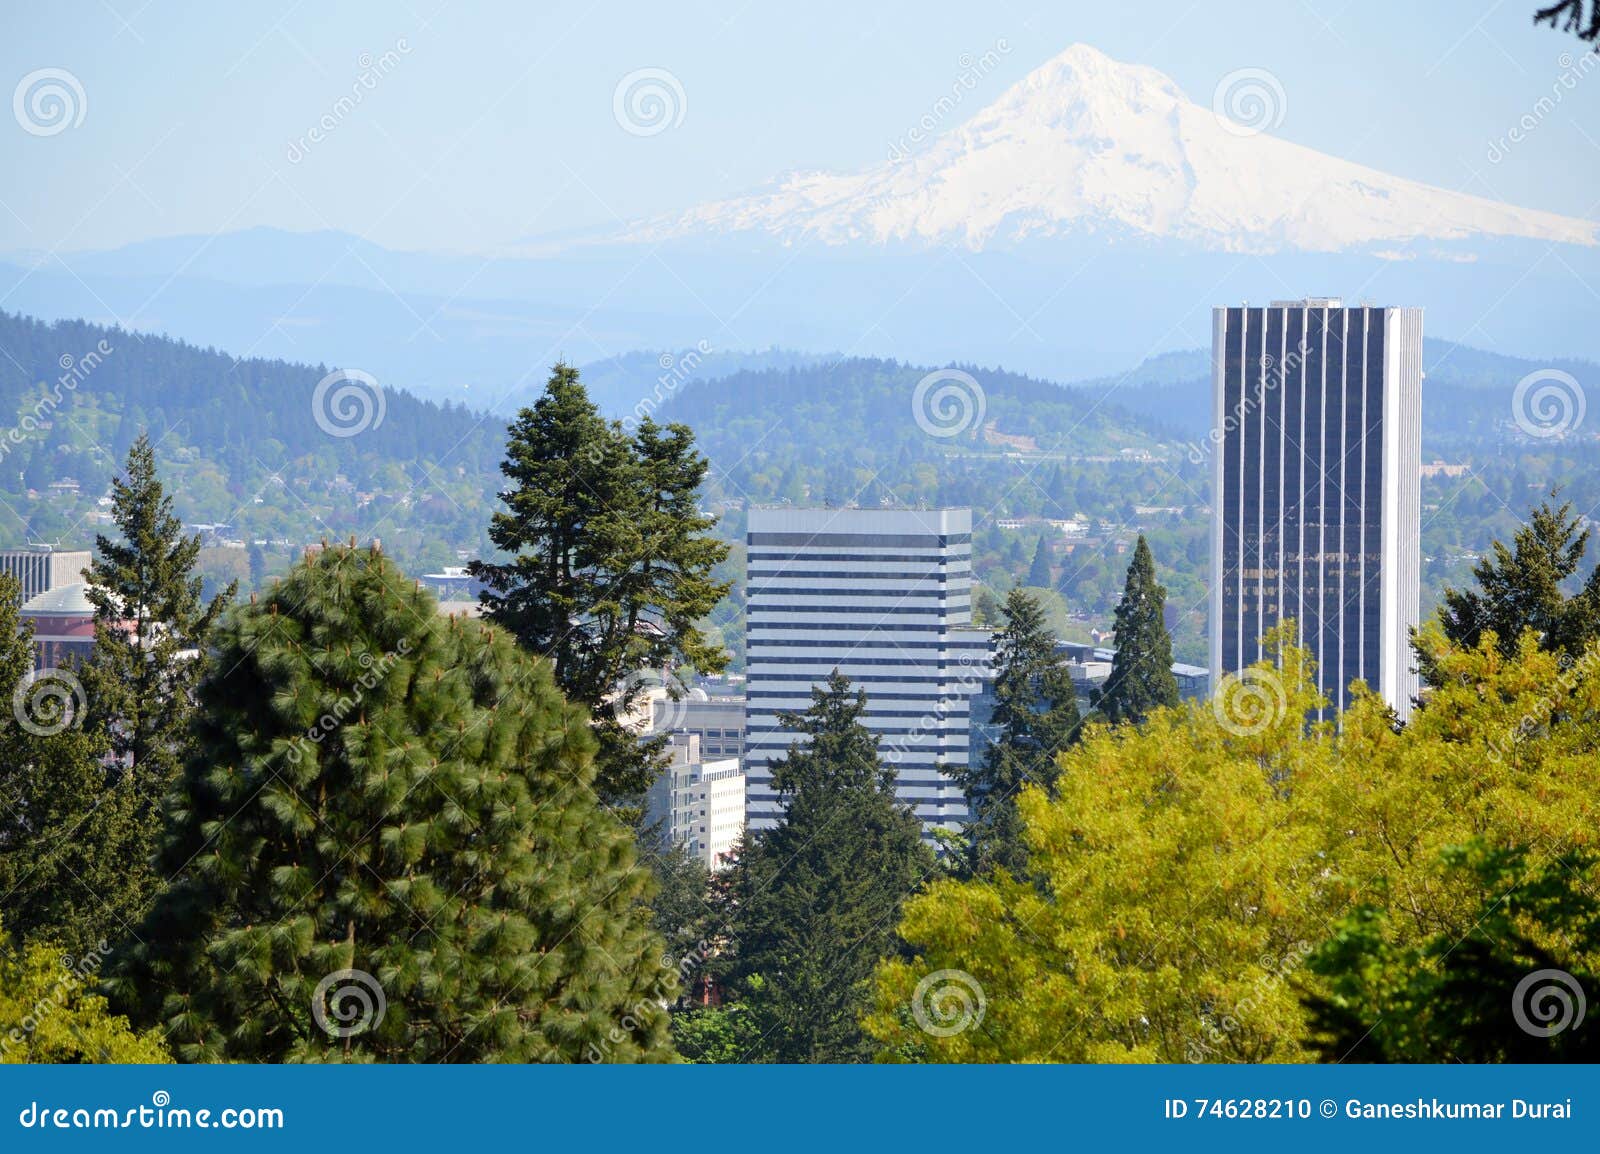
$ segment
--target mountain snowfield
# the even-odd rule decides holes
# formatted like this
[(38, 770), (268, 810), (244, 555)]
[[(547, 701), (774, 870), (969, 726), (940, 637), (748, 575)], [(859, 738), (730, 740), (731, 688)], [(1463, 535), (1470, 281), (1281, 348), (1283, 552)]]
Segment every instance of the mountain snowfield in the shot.
[(984, 249), (1040, 237), (1093, 234), (1172, 239), (1223, 252), (1339, 252), (1497, 236), (1594, 246), (1599, 224), (1435, 188), (1332, 157), (1259, 131), (1282, 120), (1285, 94), (1270, 73), (1250, 68), (1225, 78), (1215, 97), (1221, 111), (1191, 102), (1171, 79), (1153, 68), (1122, 63), (1079, 43), (1036, 69), (968, 121), (943, 132), (918, 153), (850, 174), (811, 172), (791, 174), (763, 192), (704, 205), (679, 215), (655, 218), (627, 230), (625, 240), (651, 241), (758, 230), (786, 242), (808, 240), (833, 245), (906, 241)]

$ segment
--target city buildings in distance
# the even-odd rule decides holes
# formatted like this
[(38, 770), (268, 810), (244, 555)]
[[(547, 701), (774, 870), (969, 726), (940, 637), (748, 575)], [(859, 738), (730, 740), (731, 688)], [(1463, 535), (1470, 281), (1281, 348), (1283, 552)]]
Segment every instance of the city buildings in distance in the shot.
[(33, 624), (34, 666), (36, 671), (62, 669), (74, 661), (86, 661), (93, 653), (95, 637), (95, 608), (87, 597), (88, 583), (77, 581), (40, 592), (22, 604), (19, 611), (20, 621)]
[(669, 733), (673, 738), (693, 736), (699, 741), (700, 750), (707, 759), (743, 758), (746, 699), (741, 695), (710, 695), (706, 690), (697, 687), (688, 691), (681, 699), (675, 701), (664, 694), (650, 698), (653, 713), (650, 733)]
[(83, 574), (93, 560), (89, 550), (65, 549), (49, 544), (31, 544), (23, 547), (0, 550), (0, 571), (16, 579), (20, 587), (19, 618), (34, 624), (34, 668), (39, 671), (63, 667), (71, 658), (86, 659), (93, 649), (95, 609), (88, 601)]

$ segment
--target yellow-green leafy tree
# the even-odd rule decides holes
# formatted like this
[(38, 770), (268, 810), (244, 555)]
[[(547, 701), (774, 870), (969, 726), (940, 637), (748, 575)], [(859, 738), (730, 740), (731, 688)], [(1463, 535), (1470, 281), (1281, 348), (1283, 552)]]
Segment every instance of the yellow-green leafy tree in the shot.
[(148, 1064), (172, 1062), (159, 1030), (135, 1032), (125, 1018), (111, 1013), (104, 998), (95, 992), (104, 952), (97, 948), (76, 959), (42, 941), (11, 947), (0, 926), (0, 1064), (47, 1063), (79, 1064), (88, 1063)]
[(1405, 945), (1439, 934), (1463, 936), (1481, 916), (1482, 894), (1470, 875), (1447, 867), (1448, 851), (1470, 843), (1524, 851), (1526, 871), (1538, 871), (1557, 856), (1596, 848), (1600, 798), (1600, 649), (1592, 646), (1576, 658), (1543, 650), (1533, 632), (1525, 632), (1513, 654), (1503, 653), (1493, 632), (1484, 634), (1475, 649), (1455, 648), (1431, 627), (1421, 634), (1439, 671), (1438, 685), (1401, 733), (1394, 733), (1372, 702), (1347, 716), (1337, 776), (1325, 783), (1319, 798), (1330, 851), (1337, 851), (1352, 904), (1384, 899), (1391, 916), (1407, 924)]
[(1446, 864), (1446, 848), (1470, 842), (1528, 848), (1530, 870), (1560, 851), (1593, 844), (1600, 788), (1595, 769), (1600, 738), (1600, 649), (1576, 661), (1540, 650), (1531, 634), (1510, 658), (1499, 652), (1492, 634), (1465, 652), (1427, 632), (1441, 678), (1429, 702), (1402, 728), (1379, 698), (1360, 689), (1338, 728), (1305, 720), (1318, 705), (1313, 666), (1287, 628), (1268, 639), (1273, 658), (1219, 684), (1212, 702), (1154, 711), (1143, 728), (1090, 729), (1083, 743), (1063, 754), (1054, 797), (1030, 790), (1020, 800), (1035, 881), (1019, 883), (1002, 872), (969, 881), (941, 881), (907, 904), (900, 931), (911, 953), (882, 963), (868, 1026), (888, 1058), (943, 1061), (1310, 1061), (1305, 997), (1328, 993), (1303, 962), (1351, 911), (1382, 899), (1399, 945), (1470, 930), (1483, 895)]

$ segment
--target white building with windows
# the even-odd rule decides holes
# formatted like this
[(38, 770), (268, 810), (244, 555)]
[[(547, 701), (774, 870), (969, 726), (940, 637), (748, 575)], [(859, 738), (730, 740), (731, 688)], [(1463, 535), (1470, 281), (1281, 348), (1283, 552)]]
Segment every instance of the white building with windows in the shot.
[(971, 628), (971, 510), (802, 509), (750, 508), (747, 529), (747, 569), (745, 762), (748, 820), (753, 830), (772, 826), (782, 810), (771, 784), (771, 762), (784, 756), (796, 735), (780, 726), (779, 711), (803, 711), (811, 705), (811, 689), (837, 669), (869, 697), (865, 724), (880, 737), (880, 751), (898, 773), (898, 792), (927, 827), (957, 828), (967, 815), (963, 793), (938, 767), (966, 765), (969, 704), (987, 670), (991, 636)]
[(699, 736), (682, 735), (673, 737), (667, 749), (672, 761), (650, 789), (646, 804), (647, 823), (662, 825), (665, 836), (674, 844), (681, 845), (712, 871), (724, 868), (745, 824), (745, 778), (737, 758), (702, 760)]

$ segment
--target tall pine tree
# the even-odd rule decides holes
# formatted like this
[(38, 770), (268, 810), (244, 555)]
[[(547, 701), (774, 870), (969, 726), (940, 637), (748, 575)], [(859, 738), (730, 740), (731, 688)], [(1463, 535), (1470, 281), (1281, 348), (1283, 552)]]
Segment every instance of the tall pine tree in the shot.
[(1026, 872), (1026, 847), (1016, 805), (1017, 793), (1029, 783), (1050, 789), (1058, 777), (1057, 755), (1078, 738), (1081, 724), (1075, 689), (1065, 657), (1058, 652), (1043, 609), (1036, 597), (1024, 589), (1009, 592), (1003, 610), (1006, 622), (996, 641), (995, 708), (990, 720), (997, 733), (977, 764), (951, 770), (951, 776), (963, 787), (971, 815), (971, 869), (981, 873), (1000, 866), (1018, 877)]
[(932, 853), (922, 844), (918, 819), (895, 795), (895, 772), (880, 761), (876, 737), (861, 724), (867, 698), (835, 670), (824, 687), (812, 688), (813, 705), (803, 713), (782, 715), (785, 726), (802, 736), (772, 768), (785, 811), (775, 828), (754, 833), (739, 860), (731, 890), (738, 955), (736, 987), (751, 1008), (761, 1040), (751, 1058), (787, 1062), (847, 1062), (868, 1060), (874, 1050), (859, 1024), (877, 959), (894, 951), (894, 929), (902, 903), (934, 867)]
[(171, 880), (121, 961), (114, 989), (141, 1022), (161, 1025), (183, 1060), (630, 1061), (671, 1058), (663, 1003), (676, 995), (676, 977), (640, 903), (648, 896), (649, 874), (636, 865), (631, 833), (593, 800), (594, 742), (582, 710), (564, 701), (543, 662), (525, 653), (497, 626), (438, 614), (435, 600), (374, 550), (334, 547), (297, 564), (259, 603), (240, 607), (217, 629), (217, 659), (200, 688), (199, 746), (171, 800), (160, 866)]
[(1097, 709), (1111, 724), (1140, 723), (1155, 708), (1176, 706), (1181, 698), (1172, 669), (1172, 642), (1164, 620), (1166, 589), (1156, 581), (1153, 558), (1145, 539), (1141, 533), (1127, 573), (1123, 595), (1115, 613), (1116, 651), (1109, 676), (1097, 699)]
[(632, 436), (600, 415), (572, 366), (557, 364), (541, 398), (514, 419), (502, 468), (511, 486), (499, 495), (507, 508), (492, 517), (489, 538), (510, 560), (474, 562), (471, 571), (485, 582), (485, 616), (510, 630), (527, 649), (549, 661), (557, 683), (569, 699), (590, 708), (600, 746), (597, 790), (609, 801), (636, 803), (660, 768), (659, 742), (642, 744), (616, 720), (641, 690), (630, 675), (682, 661), (705, 673), (725, 666), (726, 652), (705, 640), (698, 627), (731, 586), (711, 579), (711, 572), (728, 554), (728, 546), (708, 534), (716, 519), (700, 513), (697, 500), (709, 463), (695, 451), (689, 428), (643, 420)]

